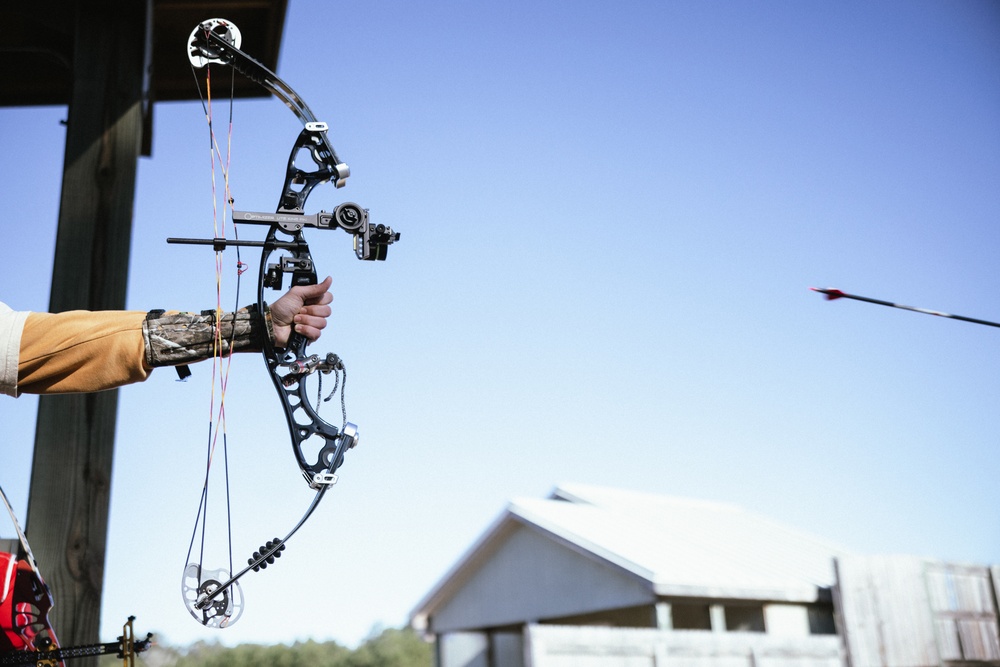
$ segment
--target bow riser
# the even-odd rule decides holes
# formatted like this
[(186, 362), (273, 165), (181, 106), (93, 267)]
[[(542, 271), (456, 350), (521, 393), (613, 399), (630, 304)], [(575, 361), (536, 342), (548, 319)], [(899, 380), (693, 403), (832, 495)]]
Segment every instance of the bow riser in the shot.
[[(316, 354), (311, 356), (305, 352), (309, 341), (294, 331), (285, 349), (275, 348), (268, 340), (265, 344), (263, 354), (273, 383), (279, 394), (288, 425), (294, 454), (299, 467), (310, 486), (316, 488), (315, 479), (317, 475), (331, 474), (343, 463), (343, 450), (355, 446), (358, 438), (356, 434), (347, 447), (340, 447), (341, 431), (323, 419), (314, 408), (307, 394), (306, 378), (318, 372), (326, 374), (344, 369), (336, 355), (328, 355), (327, 360), (321, 362)], [(258, 303), (264, 304), (264, 288), (281, 289), (283, 276), (289, 266), (294, 267), (292, 274), (292, 285), (315, 284), (317, 280), (312, 258), (301, 230), (294, 232), (292, 242), (298, 247), (276, 264), (270, 262), (271, 251), (268, 245), (279, 242), (278, 234), (285, 232), (276, 221), (269, 230), (260, 262), (261, 275), (258, 284)], [(306, 445), (318, 438), (322, 441), (315, 456), (309, 457), (305, 450)]]

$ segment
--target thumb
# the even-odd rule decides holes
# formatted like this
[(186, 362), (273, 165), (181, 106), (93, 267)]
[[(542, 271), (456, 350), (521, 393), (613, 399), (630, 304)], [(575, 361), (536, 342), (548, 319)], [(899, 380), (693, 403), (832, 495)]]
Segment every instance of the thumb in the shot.
[(328, 275), (322, 282), (309, 285), (300, 286), (300, 293), (306, 298), (313, 298), (322, 296), (323, 294), (327, 292), (332, 284), (332, 278)]

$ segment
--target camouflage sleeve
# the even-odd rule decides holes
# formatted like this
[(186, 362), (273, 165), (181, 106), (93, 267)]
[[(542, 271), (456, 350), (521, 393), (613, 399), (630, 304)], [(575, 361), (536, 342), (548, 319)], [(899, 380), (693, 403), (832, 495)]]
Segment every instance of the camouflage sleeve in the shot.
[(204, 311), (199, 314), (182, 312), (150, 311), (143, 323), (143, 333), (146, 355), (146, 362), (151, 368), (183, 365), (211, 358), (220, 350), (222, 354), (234, 352), (261, 351), (265, 338), (274, 342), (270, 313), (265, 304), (264, 313), (258, 313), (256, 306), (245, 307), (234, 313), (223, 313), (218, 320), (216, 310)]

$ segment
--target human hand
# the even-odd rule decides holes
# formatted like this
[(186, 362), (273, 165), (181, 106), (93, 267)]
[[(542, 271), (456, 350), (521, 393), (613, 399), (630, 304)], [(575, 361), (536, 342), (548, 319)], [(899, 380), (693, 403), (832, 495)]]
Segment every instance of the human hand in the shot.
[(333, 296), (329, 291), (333, 279), (328, 276), (323, 282), (311, 285), (293, 287), (270, 306), (270, 310), (275, 340), (277, 347), (286, 347), (294, 329), (312, 343), (319, 338), (333, 310), (327, 305), (332, 302)]

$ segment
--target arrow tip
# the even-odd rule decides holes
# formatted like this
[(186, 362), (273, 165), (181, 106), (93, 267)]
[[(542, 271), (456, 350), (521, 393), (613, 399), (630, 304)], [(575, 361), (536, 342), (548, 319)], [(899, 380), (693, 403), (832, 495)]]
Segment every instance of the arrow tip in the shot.
[(820, 288), (810, 287), (811, 290), (825, 295), (826, 300), (835, 300), (843, 297), (846, 295), (841, 290), (833, 288)]

